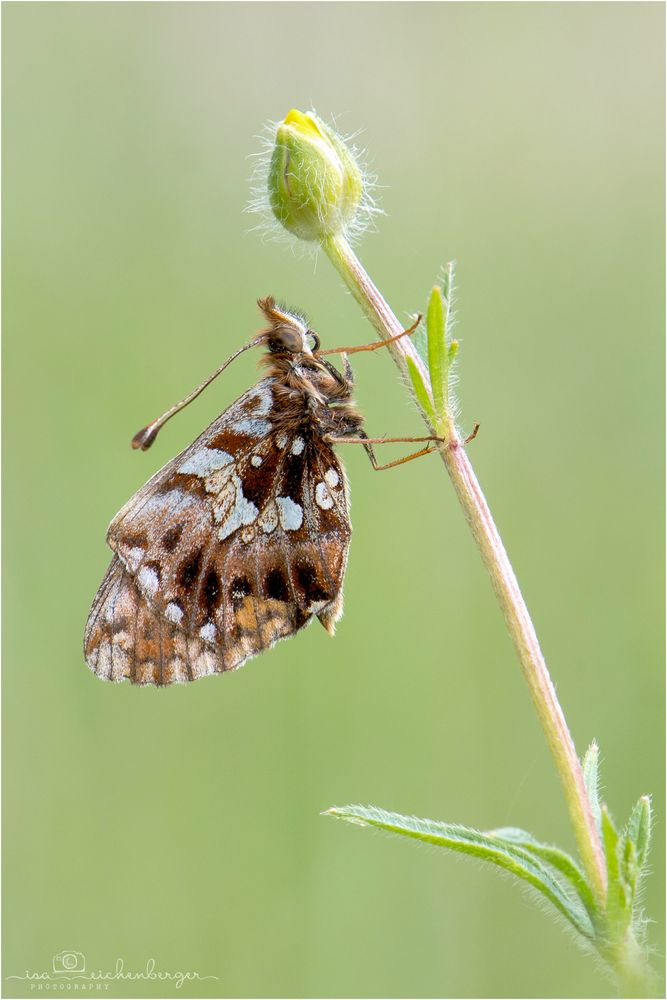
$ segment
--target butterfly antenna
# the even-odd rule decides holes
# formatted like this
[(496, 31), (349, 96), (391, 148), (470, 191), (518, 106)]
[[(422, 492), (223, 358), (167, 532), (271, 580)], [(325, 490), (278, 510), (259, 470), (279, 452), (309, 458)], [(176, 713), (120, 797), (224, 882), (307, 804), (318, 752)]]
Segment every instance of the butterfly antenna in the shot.
[(136, 433), (132, 440), (132, 449), (148, 450), (156, 439), (158, 433), (165, 423), (200, 395), (228, 366), (234, 360), (245, 351), (265, 341), (265, 336), (260, 336), (242, 347), (234, 353), (218, 368), (204, 380), (201, 384), (182, 400), (174, 405), (159, 417)]

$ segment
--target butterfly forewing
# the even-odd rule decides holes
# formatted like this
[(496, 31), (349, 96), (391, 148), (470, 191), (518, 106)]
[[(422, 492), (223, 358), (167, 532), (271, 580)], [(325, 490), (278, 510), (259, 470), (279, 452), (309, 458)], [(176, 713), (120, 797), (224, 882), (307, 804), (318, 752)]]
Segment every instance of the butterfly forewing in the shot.
[(92, 670), (106, 679), (165, 684), (229, 670), (306, 625), (315, 614), (330, 632), (342, 611), (342, 587), (350, 535), (346, 486), (343, 471), (331, 448), (306, 425), (294, 425), (283, 414), (274, 379), (269, 376), (239, 398), (191, 446), (157, 473), (122, 509), (109, 527), (108, 540), (116, 555), (95, 600), (86, 630), (85, 653)]

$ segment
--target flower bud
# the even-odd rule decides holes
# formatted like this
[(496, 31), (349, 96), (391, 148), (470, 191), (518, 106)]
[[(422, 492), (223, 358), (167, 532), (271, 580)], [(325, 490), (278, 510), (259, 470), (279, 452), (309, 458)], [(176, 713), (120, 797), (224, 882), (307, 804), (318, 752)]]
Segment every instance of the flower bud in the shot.
[(354, 225), (364, 194), (364, 183), (361, 171), (353, 155), (341, 138), (314, 114), (291, 110), (283, 121), (278, 125), (268, 173), (268, 195), (272, 211), (279, 222), (291, 233), (303, 240), (320, 242), (347, 230)]

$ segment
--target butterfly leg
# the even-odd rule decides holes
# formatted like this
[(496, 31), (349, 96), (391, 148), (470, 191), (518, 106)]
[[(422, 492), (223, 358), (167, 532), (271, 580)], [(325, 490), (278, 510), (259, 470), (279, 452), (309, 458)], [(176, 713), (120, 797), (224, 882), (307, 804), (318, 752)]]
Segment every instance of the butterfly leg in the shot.
[(389, 338), (375, 341), (365, 345), (342, 347), (317, 351), (317, 356), (322, 356), (332, 354), (339, 354), (344, 355), (350, 353), (354, 353), (374, 351), (397, 341), (406, 336), (410, 336), (417, 329), (422, 318), (420, 313), (412, 326), (399, 334)]
[(436, 450), (434, 446), (427, 446), (418, 451), (385, 464), (378, 464), (371, 445), (367, 443), (365, 449), (371, 462), (374, 471), (384, 471), (406, 463), (415, 459), (431, 453)]
[(377, 444), (412, 442), (443, 442), (444, 439), (436, 436), (418, 437), (376, 438), (370, 438), (362, 431), (355, 437), (327, 437), (327, 442), (333, 444), (361, 444), (364, 448), (375, 471), (382, 471), (392, 468), (428, 454), (436, 450), (436, 446), (430, 444), (415, 452), (403, 457), (382, 465), (378, 464), (372, 445)]

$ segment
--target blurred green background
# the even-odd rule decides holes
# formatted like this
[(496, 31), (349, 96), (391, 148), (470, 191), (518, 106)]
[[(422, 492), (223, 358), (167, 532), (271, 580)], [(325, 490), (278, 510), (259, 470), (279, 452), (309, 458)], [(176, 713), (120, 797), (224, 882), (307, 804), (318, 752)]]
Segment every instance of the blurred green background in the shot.
[[(108, 521), (133, 492), (257, 377), (248, 354), (163, 434), (150, 454), (131, 453), (131, 434), (187, 391), (259, 327), (255, 299), (271, 292), (303, 308), (327, 345), (367, 341), (370, 331), (324, 256), (315, 262), (249, 232), (248, 179), (263, 122), (311, 104), (368, 148), (386, 215), (360, 247), (361, 258), (401, 318), (422, 307), (443, 262), (457, 258), (462, 426), (483, 425), (470, 454), (518, 573), (578, 748), (598, 738), (609, 807), (623, 821), (640, 793), (655, 793), (656, 841), (645, 899), (660, 964), (663, 936), (663, 183), (663, 6), (658, 4), (8, 4), (4, 14), (5, 736), (4, 976), (51, 969), (52, 955), (66, 948), (84, 953), (89, 969), (157, 964), (220, 977), (182, 987), (186, 996), (605, 996), (611, 987), (557, 926), (512, 884), (481, 866), (322, 818), (319, 810), (353, 801), (487, 828), (511, 823), (574, 849), (560, 789), (489, 584), (440, 462), (426, 459), (377, 477), (357, 449), (347, 449), (354, 529), (343, 620), (333, 641), (317, 625), (231, 675), (163, 691), (104, 685), (82, 663), (82, 633), (89, 606), (110, 557), (103, 538)], [(357, 358), (358, 396), (370, 434), (419, 434), (421, 423), (383, 352)], [(108, 996), (176, 995), (171, 985), (111, 986)], [(5, 996), (31, 995), (25, 982), (4, 979)]]

